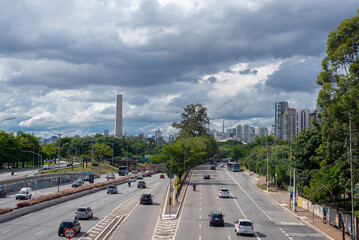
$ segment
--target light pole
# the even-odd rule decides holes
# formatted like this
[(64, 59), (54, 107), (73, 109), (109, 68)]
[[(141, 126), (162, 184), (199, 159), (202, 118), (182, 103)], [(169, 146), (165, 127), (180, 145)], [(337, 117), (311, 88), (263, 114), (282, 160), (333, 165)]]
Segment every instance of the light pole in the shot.
[(63, 133), (60, 132), (60, 129), (58, 133), (52, 131), (48, 131), (58, 136), (59, 137), (58, 152), (58, 173), (57, 182), (58, 188), (57, 192), (59, 192), (60, 182), (60, 149), (61, 139), (61, 135), (63, 135), (67, 133), (75, 131), (76, 130), (70, 130)]
[[(31, 153), (35, 154), (40, 157), (41, 160), (39, 161), (42, 162), (42, 155), (37, 153), (33, 151), (21, 151), (24, 153)], [(38, 165), (39, 167), (39, 163), (38, 161)]]

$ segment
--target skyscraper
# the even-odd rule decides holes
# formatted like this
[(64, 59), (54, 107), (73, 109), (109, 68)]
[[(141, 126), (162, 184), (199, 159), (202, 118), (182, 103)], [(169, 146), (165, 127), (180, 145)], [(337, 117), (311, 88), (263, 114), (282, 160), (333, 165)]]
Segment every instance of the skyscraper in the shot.
[(246, 125), (243, 125), (243, 140), (241, 140), (247, 143), (251, 142), (250, 141), (250, 126), (248, 124), (244, 124)]
[(123, 128), (122, 121), (122, 95), (118, 94), (117, 95), (116, 108), (116, 112), (115, 129), (115, 137), (117, 138), (121, 138), (123, 134), (122, 131), (122, 126)]
[(238, 124), (236, 127), (236, 135), (238, 139), (239, 137), (239, 140), (243, 141), (243, 129), (242, 125)]
[(288, 108), (288, 102), (275, 102), (275, 137), (278, 139), (282, 139), (281, 136), (282, 128), (281, 130), (282, 124), (282, 118), (280, 115), (284, 113)]

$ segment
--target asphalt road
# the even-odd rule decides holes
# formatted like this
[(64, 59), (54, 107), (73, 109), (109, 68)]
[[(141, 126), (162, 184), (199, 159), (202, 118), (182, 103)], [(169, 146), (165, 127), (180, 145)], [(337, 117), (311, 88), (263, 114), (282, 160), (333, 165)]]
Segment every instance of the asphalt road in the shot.
[[(74, 213), (77, 207), (88, 206), (92, 208), (94, 212), (94, 218), (87, 220), (80, 220), (81, 226), (81, 232), (76, 235), (73, 239), (77, 239), (81, 237), (101, 219), (107, 215), (115, 208), (128, 199), (134, 196), (143, 190), (137, 189), (137, 183), (130, 186), (129, 188), (127, 184), (118, 185), (119, 194), (106, 194), (106, 190), (105, 190), (91, 194), (44, 209), (3, 223), (0, 226), (0, 239), (10, 239), (15, 240), (19, 239), (33, 240), (66, 239), (62, 237), (58, 237), (57, 231), (60, 223), (63, 219), (70, 219), (74, 218)], [(160, 197), (164, 182), (159, 179), (159, 175), (157, 173), (151, 177), (146, 177), (145, 180), (149, 188), (157, 183), (161, 183), (155, 188), (160, 192), (154, 192), (154, 195), (158, 195)], [(137, 215), (136, 213), (134, 221), (135, 223), (143, 218), (143, 214)], [(152, 206), (146, 206), (156, 208), (157, 204)], [(130, 215), (129, 219), (133, 217)]]
[[(154, 229), (158, 218), (160, 214), (161, 203), (164, 203), (165, 197), (166, 187), (168, 187), (168, 182), (164, 179), (160, 179), (159, 184), (151, 193), (153, 196), (153, 205), (138, 205), (131, 214), (129, 218), (122, 224), (120, 228), (116, 233), (111, 240), (118, 240), (122, 239), (131, 240), (150, 240), (153, 234)], [(157, 174), (155, 178), (159, 178)]]
[[(252, 185), (250, 177), (242, 172), (230, 172), (223, 168), (217, 168), (217, 170), (211, 170), (209, 165), (198, 167), (194, 171), (191, 179), (191, 183), (197, 183), (197, 191), (194, 191), (190, 188), (185, 199), (184, 206), (175, 240), (202, 239), (246, 239), (250, 238), (257, 239), (293, 240), (306, 239), (325, 239), (324, 237), (307, 226), (274, 203), (272, 199), (268, 197), (267, 193), (261, 192)], [(253, 237), (249, 236), (237, 236), (234, 230), (234, 222), (240, 218), (246, 218), (252, 220), (254, 224), (255, 235)], [(210, 227), (208, 214), (216, 210), (224, 213), (225, 227)], [(218, 198), (218, 190), (221, 187), (227, 187), (231, 193), (231, 198)], [(212, 179), (203, 179), (203, 173), (209, 173)]]

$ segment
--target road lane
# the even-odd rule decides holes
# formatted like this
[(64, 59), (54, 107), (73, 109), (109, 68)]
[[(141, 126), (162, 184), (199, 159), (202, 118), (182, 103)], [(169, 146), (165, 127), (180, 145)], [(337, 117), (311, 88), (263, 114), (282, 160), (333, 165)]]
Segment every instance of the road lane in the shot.
[[(101, 219), (111, 212), (116, 207), (126, 200), (134, 196), (140, 191), (137, 187), (137, 184), (133, 184), (130, 188), (126, 184), (118, 185), (119, 194), (106, 194), (106, 190), (87, 195), (82, 197), (40, 210), (36, 212), (25, 215), (7, 222), (2, 223), (0, 226), (0, 239), (22, 239), (33, 240), (64, 239), (57, 236), (57, 230), (60, 222), (64, 219), (74, 218), (74, 213), (77, 207), (86, 206), (90, 206), (94, 211), (94, 218), (87, 220), (80, 220), (82, 229), (80, 234), (77, 234), (74, 239), (78, 239)], [(149, 187), (160, 181), (159, 176), (160, 175), (156, 174), (152, 176), (144, 179)]]
[[(154, 229), (158, 218), (160, 214), (161, 207), (161, 203), (164, 202), (166, 189), (168, 182), (161, 178), (158, 186), (152, 190), (151, 194), (153, 195), (153, 205), (138, 205), (131, 214), (124, 222), (116, 233), (111, 239), (114, 240), (126, 239), (127, 240), (150, 240), (153, 234)], [(138, 198), (138, 203), (140, 200)]]
[[(191, 183), (198, 182), (198, 192), (189, 191), (184, 202), (184, 208), (180, 217), (180, 222), (175, 240), (176, 239), (182, 240), (189, 239), (244, 239), (248, 236), (237, 236), (234, 230), (234, 221), (240, 218), (246, 218), (251, 219), (254, 223), (255, 234), (254, 239), (274, 239), (278, 240), (320, 239), (326, 239), (319, 234), (285, 211), (263, 192), (253, 186), (251, 177), (242, 172), (230, 172), (225, 168), (218, 168), (212, 172), (209, 165), (196, 167), (193, 173), (193, 177)], [(225, 227), (209, 227), (208, 218), (208, 214), (215, 210), (221, 210), (225, 215)], [(218, 191), (220, 187), (227, 187), (231, 193), (231, 197), (227, 199), (218, 197)], [(211, 173), (211, 180), (205, 180), (202, 178), (203, 173)]]

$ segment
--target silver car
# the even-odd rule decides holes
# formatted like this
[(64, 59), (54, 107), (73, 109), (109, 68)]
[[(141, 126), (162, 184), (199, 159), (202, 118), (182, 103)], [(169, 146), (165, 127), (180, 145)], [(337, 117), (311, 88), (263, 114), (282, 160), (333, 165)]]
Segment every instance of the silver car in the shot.
[(234, 223), (235, 231), (237, 234), (238, 235), (244, 234), (248, 234), (253, 236), (254, 234), (254, 230), (252, 221), (247, 219), (239, 219), (235, 222)]
[(93, 210), (89, 207), (81, 207), (77, 208), (77, 209), (75, 213), (75, 219), (88, 219), (93, 217)]

